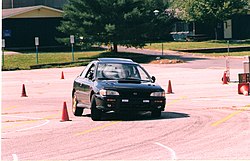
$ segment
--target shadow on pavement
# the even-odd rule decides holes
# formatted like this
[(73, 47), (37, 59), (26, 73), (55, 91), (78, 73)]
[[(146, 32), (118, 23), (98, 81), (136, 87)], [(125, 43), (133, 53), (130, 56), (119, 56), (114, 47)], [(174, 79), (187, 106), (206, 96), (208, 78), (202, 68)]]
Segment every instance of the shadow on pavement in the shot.
[[(172, 112), (162, 112), (161, 117), (159, 118), (152, 118), (150, 112), (144, 112), (140, 113), (135, 113), (131, 114), (127, 113), (103, 113), (101, 121), (145, 121), (160, 120), (177, 119), (181, 118), (185, 118), (190, 117), (189, 114), (184, 113)], [(84, 115), (81, 117), (91, 117), (91, 114), (86, 114), (88, 115)]]
[[(97, 57), (91, 57), (94, 59), (105, 57), (106, 58), (115, 58), (113, 57), (120, 58), (126, 58), (131, 59), (136, 62), (139, 63), (150, 63), (153, 61), (158, 60), (158, 58), (172, 60), (181, 60), (181, 62), (185, 62), (199, 60), (205, 60), (208, 58), (202, 58), (197, 56), (183, 55), (178, 54), (174, 54), (168, 53), (170, 54), (164, 54), (163, 56), (155, 52), (153, 52), (136, 50), (132, 52), (120, 52), (116, 53), (112, 52), (103, 52), (96, 56)], [(85, 59), (83, 58), (78, 58), (81, 59)]]
[(171, 55), (167, 55), (163, 56), (166, 57), (168, 59), (174, 59), (183, 60), (185, 62), (199, 60), (206, 60), (209, 58), (202, 58), (197, 56), (193, 56), (179, 55), (173, 55), (169, 54)]
[[(146, 49), (145, 51), (143, 48), (143, 50), (131, 48), (124, 48), (124, 47), (119, 49), (120, 51), (121, 52), (134, 53), (146, 55), (150, 57), (160, 57), (164, 59), (168, 59), (172, 60), (174, 59), (181, 60), (185, 62), (190, 61), (201, 60), (205, 60), (209, 58), (200, 57), (202, 56), (200, 55), (195, 55), (195, 56), (189, 53), (185, 54), (180, 54), (180, 52), (176, 51), (164, 51), (163, 56), (161, 51), (151, 50)], [(143, 62), (138, 62), (141, 63)]]
[(183, 118), (190, 117), (189, 114), (184, 113), (172, 112), (162, 112), (162, 117), (166, 119), (174, 119)]

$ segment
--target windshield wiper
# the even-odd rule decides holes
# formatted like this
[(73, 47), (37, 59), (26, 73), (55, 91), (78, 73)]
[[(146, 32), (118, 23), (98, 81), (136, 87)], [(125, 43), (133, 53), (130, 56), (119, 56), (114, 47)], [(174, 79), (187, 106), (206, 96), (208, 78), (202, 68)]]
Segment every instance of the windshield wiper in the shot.
[(144, 80), (137, 78), (133, 78), (127, 77), (129, 78), (122, 78), (118, 80), (121, 81), (126, 81), (126, 80), (130, 81), (134, 81), (147, 82), (152, 82), (149, 80)]
[(141, 80), (139, 81), (146, 82), (152, 82), (149, 80)]
[(129, 78), (121, 78), (118, 80), (131, 80), (134, 81), (132, 80), (137, 81), (141, 81), (141, 80), (137, 78), (133, 78), (127, 77)]
[(99, 80), (113, 80), (115, 79), (107, 78), (101, 77), (103, 78), (96, 78)]

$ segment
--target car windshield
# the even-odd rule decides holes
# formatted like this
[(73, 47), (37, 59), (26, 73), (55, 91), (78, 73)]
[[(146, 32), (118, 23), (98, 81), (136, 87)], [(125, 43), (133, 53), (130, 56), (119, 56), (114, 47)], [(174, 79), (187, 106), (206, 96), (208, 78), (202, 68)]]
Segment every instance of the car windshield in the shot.
[(151, 79), (148, 73), (140, 66), (136, 64), (129, 64), (123, 63), (125, 64), (111, 63), (99, 63), (97, 69), (97, 79), (108, 80), (132, 80), (147, 81), (151, 81)]

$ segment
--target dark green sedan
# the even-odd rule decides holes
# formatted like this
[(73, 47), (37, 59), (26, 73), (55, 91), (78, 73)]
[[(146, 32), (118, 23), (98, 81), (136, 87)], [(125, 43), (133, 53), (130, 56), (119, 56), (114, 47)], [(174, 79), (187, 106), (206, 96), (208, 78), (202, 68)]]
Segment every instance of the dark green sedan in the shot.
[(75, 116), (81, 116), (85, 108), (91, 108), (91, 116), (92, 120), (96, 121), (101, 119), (103, 113), (112, 111), (115, 112), (121, 112), (134, 113), (144, 111), (150, 111), (152, 117), (157, 118), (161, 117), (161, 111), (164, 111), (166, 102), (165, 91), (160, 86), (155, 83), (155, 77), (148, 74), (145, 69), (138, 64), (129, 59), (113, 58), (98, 58), (100, 59), (90, 62), (78, 77), (74, 80), (72, 94), (72, 111)]

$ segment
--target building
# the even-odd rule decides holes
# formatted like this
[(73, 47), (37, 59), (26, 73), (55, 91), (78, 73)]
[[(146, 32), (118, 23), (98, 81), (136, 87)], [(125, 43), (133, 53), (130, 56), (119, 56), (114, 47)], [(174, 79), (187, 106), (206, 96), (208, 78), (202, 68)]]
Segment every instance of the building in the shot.
[(237, 15), (233, 17), (231, 18), (233, 19), (228, 20), (223, 23), (223, 33), (224, 39), (233, 39), (237, 40), (244, 39), (250, 39), (250, 11), (249, 9), (248, 14), (244, 15)]
[(13, 8), (28, 7), (33, 6), (42, 5), (54, 8), (61, 9), (63, 8), (63, 5), (68, 1), (66, 0), (3, 0), (2, 3), (2, 8), (5, 9)]
[[(243, 15), (236, 15), (231, 18), (233, 19), (230, 19), (224, 22), (222, 22), (217, 25), (217, 38), (221, 40), (225, 39), (228, 40), (237, 40), (250, 39), (250, 9), (247, 14)], [(215, 39), (215, 32), (213, 27), (205, 23), (187, 23), (183, 21), (179, 21), (174, 24), (173, 32), (171, 33), (174, 39), (176, 40), (180, 40), (182, 41), (187, 39), (187, 37), (192, 37), (195, 39), (204, 40), (211, 39)]]
[(63, 11), (58, 9), (53, 8), (41, 5), (38, 6), (24, 7), (5, 9), (2, 10), (2, 36), (5, 40), (5, 44), (6, 48), (29, 48), (35, 46), (35, 37), (39, 37), (39, 46), (44, 47), (52, 46), (56, 46), (61, 45), (56, 41), (56, 37), (57, 38), (63, 37), (63, 34), (57, 30), (57, 26), (59, 26), (62, 19)]

